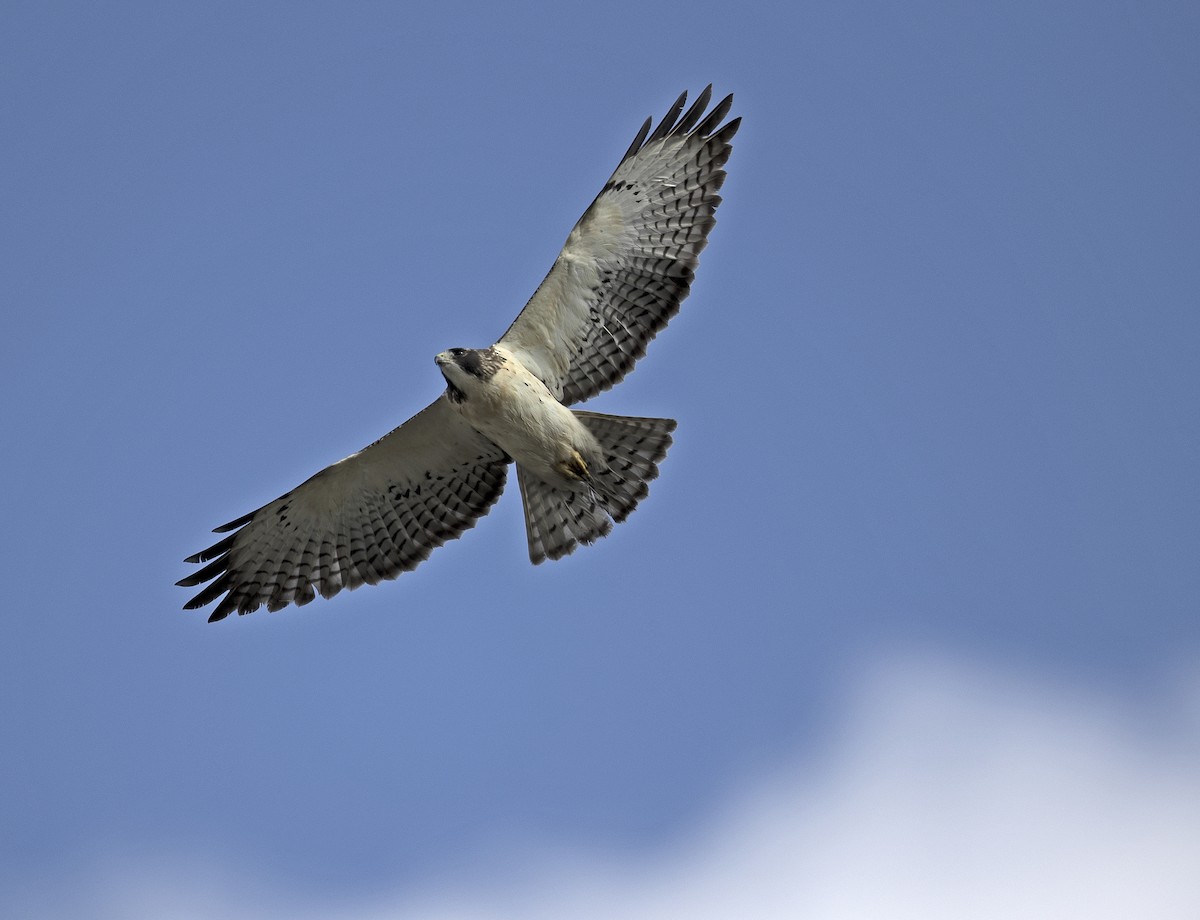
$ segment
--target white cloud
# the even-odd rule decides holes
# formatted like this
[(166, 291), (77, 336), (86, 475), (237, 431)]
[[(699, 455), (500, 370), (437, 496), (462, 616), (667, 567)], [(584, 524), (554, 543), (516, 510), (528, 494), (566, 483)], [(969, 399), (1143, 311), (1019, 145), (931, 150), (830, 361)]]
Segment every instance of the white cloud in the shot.
[(53, 912), (23, 911), (22, 916), (259, 920), (426, 918), (430, 920), (628, 920), (804, 917), (819, 920), (1050, 918), (1195, 920), (1200, 911), (1200, 685), (1185, 688), (1151, 720), (1117, 702), (941, 659), (910, 657), (867, 668), (846, 713), (846, 730), (818, 760), (765, 781), (742, 797), (687, 845), (634, 866), (578, 852), (525, 846), (504, 861), (509, 881), (498, 882), (494, 864), (486, 878), (453, 878), (420, 894), (409, 892), (364, 903), (305, 907), (220, 870), (148, 870), (145, 864), (105, 874), (106, 882)]

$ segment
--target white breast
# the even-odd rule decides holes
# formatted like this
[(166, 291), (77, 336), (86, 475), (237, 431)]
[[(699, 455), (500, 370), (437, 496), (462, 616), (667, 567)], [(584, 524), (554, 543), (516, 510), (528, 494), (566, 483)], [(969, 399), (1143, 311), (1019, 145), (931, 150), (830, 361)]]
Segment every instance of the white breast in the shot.
[(588, 458), (598, 456), (599, 447), (595, 439), (571, 411), (560, 403), (545, 385), (502, 346), (496, 346), (506, 359), (504, 364), (491, 378), (472, 387), (465, 400), (455, 406), (467, 422), (500, 447), (529, 472), (550, 483), (574, 487), (578, 484), (565, 478), (557, 470), (576, 453)]

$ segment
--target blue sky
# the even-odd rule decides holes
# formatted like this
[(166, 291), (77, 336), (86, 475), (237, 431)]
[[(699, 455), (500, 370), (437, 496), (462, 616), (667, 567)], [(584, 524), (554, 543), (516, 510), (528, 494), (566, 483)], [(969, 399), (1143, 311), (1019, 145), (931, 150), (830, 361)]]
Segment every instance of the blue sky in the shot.
[[(707, 4), (602, 5), (160, 4), (6, 4), (0, 16), (0, 353), (6, 634), (0, 648), (0, 913), (33, 917), (312, 916), (697, 916), (754, 889), (760, 915), (962, 915), (1031, 916), (1010, 893), (1025, 888), (1094, 918), (1140, 888), (1125, 848), (1157, 857), (1163, 916), (1195, 916), (1200, 890), (1172, 861), (1200, 859), (1200, 564), (1200, 172), (1200, 16), (1192, 4)], [(676, 442), (648, 501), (608, 539), (559, 563), (529, 566), (515, 488), (473, 531), (397, 581), (305, 607), (207, 625), (174, 584), (212, 527), (258, 506), (400, 423), (439, 392), (438, 350), (490, 344), (509, 324), (644, 118), (711, 81), (743, 117), (715, 229), (690, 299), (632, 376), (588, 408), (679, 419)], [(1004, 860), (1050, 840), (1037, 865)]]

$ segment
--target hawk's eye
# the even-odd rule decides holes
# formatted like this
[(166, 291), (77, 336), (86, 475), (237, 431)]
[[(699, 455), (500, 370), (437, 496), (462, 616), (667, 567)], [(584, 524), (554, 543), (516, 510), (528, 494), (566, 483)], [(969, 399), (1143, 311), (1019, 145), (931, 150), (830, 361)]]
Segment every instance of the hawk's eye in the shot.
[(456, 357), (460, 357), (466, 353), (466, 349), (462, 348), (451, 348), (449, 351), (452, 356)]

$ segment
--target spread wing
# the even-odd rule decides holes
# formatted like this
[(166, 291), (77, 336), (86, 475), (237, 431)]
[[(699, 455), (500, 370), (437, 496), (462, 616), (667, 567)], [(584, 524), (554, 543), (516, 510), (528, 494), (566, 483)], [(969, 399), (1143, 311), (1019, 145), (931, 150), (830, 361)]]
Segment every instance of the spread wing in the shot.
[(681, 117), (687, 96), (682, 94), (652, 134), (647, 119), (609, 181), (573, 229), (549, 273), (501, 341), (567, 405), (589, 398), (619, 382), (646, 351), (647, 344), (668, 322), (688, 294), (700, 253), (713, 226), (732, 140), (741, 118), (720, 125), (733, 104), (729, 95), (705, 115), (711, 95), (710, 85)]
[(369, 447), (324, 469), (293, 490), (261, 508), (215, 530), (219, 533), (236, 531), (185, 562), (210, 564), (177, 583), (185, 588), (211, 582), (185, 605), (185, 609), (201, 608), (225, 594), (208, 621), (220, 620), (233, 612), (249, 613), (265, 604), (270, 611), (310, 602), (318, 591), (326, 599), (342, 590), (393, 578), (416, 567), (432, 550), (469, 529), (492, 506), (504, 487), (509, 457), (458, 417), (442, 396), (420, 413)]

